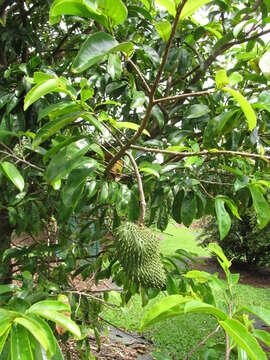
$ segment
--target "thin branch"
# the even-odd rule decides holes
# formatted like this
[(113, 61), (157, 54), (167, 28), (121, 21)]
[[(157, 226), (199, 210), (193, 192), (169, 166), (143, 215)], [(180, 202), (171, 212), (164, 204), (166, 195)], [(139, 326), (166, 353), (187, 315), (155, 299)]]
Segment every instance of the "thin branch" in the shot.
[(148, 93), (149, 95), (151, 91), (151, 89), (147, 83), (145, 79), (138, 66), (130, 59), (128, 59), (128, 61), (132, 66), (135, 71), (139, 77), (145, 89)]
[(229, 156), (236, 156), (255, 159), (260, 159), (265, 161), (270, 162), (270, 156), (251, 153), (245, 152), (236, 151), (224, 150), (205, 150), (198, 152), (181, 152), (183, 153), (172, 151), (159, 149), (143, 147), (144, 146), (131, 145), (131, 148), (134, 149), (145, 152), (156, 153), (175, 156), (179, 159), (195, 156), (222, 156), (220, 155)]
[(29, 167), (36, 168), (34, 169), (38, 170), (42, 172), (44, 171), (44, 169), (37, 166), (25, 160), (18, 157), (13, 153), (9, 153), (4, 151), (0, 151), (0, 153), (1, 153), (8, 156), (13, 158), (17, 160), (17, 161), (25, 164), (29, 166)]
[(131, 153), (128, 152), (126, 153), (130, 160), (133, 166), (135, 173), (138, 185), (139, 194), (140, 200), (140, 214), (138, 222), (139, 225), (142, 225), (144, 221), (146, 210), (146, 203), (145, 198), (142, 181), (139, 171), (138, 167), (134, 158), (131, 154)]
[(80, 296), (84, 296), (90, 298), (99, 302), (106, 306), (114, 308), (121, 308), (121, 307), (115, 304), (110, 303), (100, 298), (89, 293), (82, 292), (73, 290), (66, 290), (65, 293), (76, 294)]
[(212, 337), (220, 330), (220, 324), (214, 331), (209, 334), (199, 343), (192, 349), (189, 352), (184, 359), (185, 360), (189, 360), (194, 353), (201, 347)]
[(150, 98), (154, 98), (154, 95), (157, 88), (162, 75), (164, 69), (167, 62), (169, 53), (174, 37), (176, 33), (177, 28), (181, 13), (187, 1), (188, 0), (182, 0), (182, 1), (178, 6), (176, 13), (175, 19), (173, 24), (172, 29), (169, 40), (168, 40), (162, 60), (161, 64), (158, 71), (156, 78), (151, 90)]
[(200, 68), (195, 75), (190, 84), (191, 85), (195, 84), (200, 78), (203, 72), (208, 69), (218, 56), (223, 54), (226, 51), (235, 45), (239, 45), (244, 43), (258, 38), (269, 33), (270, 33), (270, 29), (269, 29), (267, 30), (266, 30), (256, 34), (252, 34), (252, 35), (239, 40), (233, 41), (223, 45), (207, 58), (204, 64), (203, 69)]
[(198, 92), (188, 93), (181, 94), (174, 96), (162, 98), (154, 100), (154, 104), (160, 103), (163, 102), (175, 101), (181, 99), (183, 99), (191, 97), (197, 97), (207, 95), (209, 95), (215, 92), (217, 90), (215, 89), (211, 89), (207, 90)]
[(133, 144), (138, 140), (147, 126), (149, 122), (153, 106), (154, 106), (154, 95), (158, 86), (159, 82), (167, 61), (169, 52), (175, 35), (182, 10), (187, 1), (188, 0), (183, 0), (178, 6), (172, 29), (169, 40), (168, 40), (162, 60), (161, 64), (158, 71), (155, 81), (151, 89), (149, 97), (149, 102), (146, 111), (146, 113), (143, 119), (139, 128), (135, 134), (119, 152), (114, 156), (109, 163), (105, 171), (106, 177), (115, 163), (122, 158), (125, 153), (130, 147)]

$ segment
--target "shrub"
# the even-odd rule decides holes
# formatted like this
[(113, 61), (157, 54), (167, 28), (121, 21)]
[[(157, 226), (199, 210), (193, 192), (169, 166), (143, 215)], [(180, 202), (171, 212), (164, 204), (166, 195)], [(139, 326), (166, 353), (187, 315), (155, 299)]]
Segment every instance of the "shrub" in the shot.
[[(270, 224), (263, 229), (259, 229), (256, 220), (255, 213), (249, 208), (243, 216), (242, 214), (242, 222), (236, 218), (233, 218), (231, 228), (227, 236), (221, 241), (219, 243), (226, 255), (226, 256), (237, 262), (243, 261), (250, 264), (261, 265), (270, 265)], [(216, 240), (218, 241), (219, 237), (217, 222), (215, 218), (211, 217), (206, 224), (203, 231), (200, 235), (200, 241), (203, 246), (206, 246), (210, 243)]]

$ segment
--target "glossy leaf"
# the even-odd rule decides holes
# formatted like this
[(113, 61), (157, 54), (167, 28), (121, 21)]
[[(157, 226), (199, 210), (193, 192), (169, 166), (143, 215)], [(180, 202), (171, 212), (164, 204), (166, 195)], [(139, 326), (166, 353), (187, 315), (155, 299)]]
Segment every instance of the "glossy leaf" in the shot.
[(79, 339), (81, 337), (81, 333), (79, 328), (75, 322), (73, 321), (68, 317), (56, 311), (43, 309), (39, 310), (32, 310), (31, 313), (42, 317), (46, 319), (54, 322), (69, 331), (75, 336)]
[(32, 144), (33, 149), (36, 149), (39, 145), (45, 141), (57, 132), (80, 117), (82, 113), (80, 112), (74, 112), (76, 113), (71, 113), (58, 117), (44, 125), (43, 127), (39, 129), (34, 140)]
[(269, 332), (257, 329), (254, 329), (252, 333), (258, 340), (262, 342), (269, 347), (270, 347), (270, 336)]
[(247, 120), (249, 130), (251, 131), (256, 127), (257, 119), (256, 115), (252, 107), (243, 95), (239, 92), (233, 89), (229, 88), (223, 88), (223, 91), (231, 94), (235, 100), (236, 101), (237, 101), (245, 115)]
[(9, 180), (22, 192), (24, 188), (25, 183), (23, 178), (16, 166), (12, 163), (5, 161), (1, 163), (1, 169)]
[(9, 284), (5, 285), (0, 285), (0, 295), (13, 292), (19, 289), (19, 287), (17, 285), (13, 284)]
[(230, 216), (225, 208), (225, 201), (221, 198), (216, 198), (215, 201), (215, 207), (217, 218), (219, 231), (220, 235), (220, 239), (223, 240), (229, 232), (231, 227), (231, 220)]
[(75, 73), (80, 73), (104, 59), (105, 56), (111, 53), (115, 53), (121, 51), (128, 53), (132, 52), (133, 47), (132, 43), (125, 43), (119, 44), (115, 39), (115, 38), (108, 34), (103, 32), (99, 32), (92, 35), (91, 34), (81, 47), (79, 52), (76, 57), (73, 63), (72, 71)]
[(229, 84), (229, 79), (228, 79), (226, 70), (220, 70), (216, 72), (216, 78), (215, 76), (216, 85), (217, 89), (220, 89), (225, 86)]
[(172, 211), (172, 216), (175, 221), (179, 224), (182, 222), (181, 215), (181, 209), (182, 203), (184, 196), (184, 190), (179, 190), (175, 197), (174, 198), (173, 206)]
[[(127, 122), (121, 121), (123, 122), (118, 122), (114, 125), (119, 128), (130, 129), (137, 131), (138, 130), (140, 126), (137, 124), (129, 122)], [(143, 134), (144, 134), (150, 137), (151, 136), (149, 132), (145, 129), (143, 130)]]
[(127, 9), (122, 0), (97, 0), (97, 2), (99, 9), (102, 13), (102, 14), (107, 16), (111, 19), (113, 24), (117, 25), (121, 24), (126, 20), (128, 13)]
[(174, 0), (155, 0), (155, 4), (166, 9), (171, 15), (175, 16), (176, 12), (176, 8)]
[(192, 224), (194, 217), (195, 219), (196, 209), (196, 198), (193, 192), (191, 191), (192, 192), (187, 192), (185, 195), (181, 205), (181, 219), (184, 225), (188, 227)]
[(164, 298), (159, 302), (153, 305), (144, 315), (141, 324), (141, 328), (144, 329), (149, 326), (157, 322), (179, 315), (183, 314), (183, 304), (191, 299), (184, 297), (181, 295), (172, 295)]
[(61, 179), (68, 175), (74, 168), (79, 166), (79, 165), (84, 163), (86, 167), (91, 168), (96, 164), (92, 159), (88, 160), (82, 156), (89, 150), (91, 145), (85, 140), (80, 140), (75, 143), (68, 146), (57, 153), (51, 160), (46, 170), (45, 176), (47, 181), (50, 183), (52, 183)]
[(52, 351), (53, 349), (50, 343), (46, 333), (42, 328), (36, 321), (29, 317), (19, 317), (14, 320), (15, 324), (19, 324), (28, 330), (36, 339), (43, 347), (48, 354), (52, 355), (53, 353)]
[(167, 20), (162, 20), (164, 21), (156, 22), (154, 24), (156, 29), (158, 33), (163, 41), (168, 41), (170, 37), (171, 33), (171, 23)]
[(26, 111), (30, 105), (37, 101), (38, 100), (43, 96), (44, 96), (49, 93), (54, 92), (61, 92), (59, 91), (65, 92), (66, 88), (64, 84), (57, 78), (53, 79), (50, 79), (46, 81), (39, 83), (32, 88), (27, 94), (24, 101), (24, 110)]
[(270, 219), (270, 209), (268, 203), (264, 197), (260, 189), (257, 185), (251, 183), (248, 187), (251, 193), (254, 208), (256, 212), (257, 217), (257, 221), (260, 229), (262, 229), (269, 223)]
[(5, 332), (6, 333), (3, 333), (0, 337), (0, 356), (6, 343), (8, 337), (10, 333), (11, 325), (10, 325)]
[(61, 15), (68, 15), (79, 16), (89, 18), (93, 17), (93, 16), (96, 12), (97, 8), (96, 1), (88, 0), (55, 0), (51, 6), (50, 11), (50, 21), (51, 25), (55, 24), (60, 21)]
[(184, 7), (182, 13), (181, 11), (180, 19), (183, 19), (187, 17), (192, 16), (194, 12), (204, 5), (210, 2), (212, 0), (188, 0)]
[(224, 321), (220, 321), (220, 324), (232, 339), (243, 349), (244, 349), (251, 360), (267, 360), (266, 354), (265, 354), (255, 338), (250, 334), (245, 326), (241, 324), (238, 320), (231, 319), (227, 319)]
[(225, 320), (227, 316), (225, 313), (216, 307), (200, 301), (193, 300), (185, 304), (184, 309), (184, 313), (204, 313), (215, 316), (220, 320)]
[(11, 339), (10, 343), (11, 347), (10, 346), (11, 356), (11, 360), (35, 360), (34, 357), (32, 350), (30, 341), (27, 330), (22, 326), (18, 325), (13, 325), (11, 329)]
[(30, 307), (27, 311), (27, 313), (33, 313), (37, 311), (47, 310), (50, 311), (61, 311), (61, 312), (65, 311), (69, 311), (70, 309), (69, 305), (66, 304), (60, 301), (52, 300), (45, 300), (36, 303)]
[(256, 316), (266, 323), (269, 327), (270, 325), (270, 311), (269, 309), (258, 306), (245, 306), (240, 310), (246, 311)]
[(77, 168), (79, 169), (74, 169), (69, 176), (67, 181), (61, 192), (61, 196), (64, 204), (67, 208), (75, 209), (79, 201), (84, 189), (87, 178), (90, 174), (90, 172), (88, 168), (81, 168), (83, 169)]

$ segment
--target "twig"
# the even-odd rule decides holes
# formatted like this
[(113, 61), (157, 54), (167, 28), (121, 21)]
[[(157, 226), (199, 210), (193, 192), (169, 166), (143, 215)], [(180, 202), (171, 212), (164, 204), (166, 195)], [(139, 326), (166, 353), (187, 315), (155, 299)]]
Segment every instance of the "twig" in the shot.
[(132, 66), (136, 72), (140, 79), (143, 84), (144, 87), (149, 94), (150, 94), (151, 90), (151, 89), (147, 83), (145, 79), (138, 66), (130, 59), (128, 59), (128, 61)]
[(198, 152), (181, 152), (183, 153), (172, 151), (153, 148), (142, 147), (144, 146), (131, 145), (130, 148), (145, 152), (160, 153), (160, 154), (171, 155), (176, 157), (178, 158), (174, 160), (176, 160), (188, 157), (197, 156), (218, 156), (222, 155), (227, 156), (236, 156), (255, 159), (260, 159), (265, 161), (270, 162), (270, 156), (251, 153), (237, 151), (223, 150), (205, 150)]
[(8, 153), (4, 151), (0, 151), (0, 153), (7, 155), (10, 157), (12, 157), (18, 161), (19, 162), (21, 162), (29, 166), (30, 167), (35, 168), (35, 169), (40, 171), (43, 172), (44, 170), (44, 169), (37, 166), (25, 160), (18, 157), (13, 153)]
[(218, 325), (216, 329), (205, 337), (205, 338), (192, 349), (189, 352), (185, 357), (184, 360), (189, 360), (192, 355), (201, 347), (212, 337), (220, 330), (220, 325)]
[(138, 224), (141, 225), (143, 224), (145, 216), (146, 210), (146, 203), (145, 198), (142, 181), (139, 171), (138, 167), (134, 158), (131, 154), (131, 153), (128, 152), (126, 153), (130, 160), (133, 166), (135, 173), (138, 185), (139, 194), (140, 200), (140, 215), (138, 220)]
[(116, 308), (121, 308), (121, 307), (115, 304), (110, 303), (100, 298), (89, 293), (82, 292), (73, 290), (67, 290), (63, 292), (74, 294), (76, 294), (80, 296), (84, 296), (100, 302), (105, 305), (109, 307)]
[(215, 92), (217, 90), (215, 89), (208, 89), (208, 90), (197, 92), (180, 94), (175, 96), (167, 97), (162, 98), (154, 100), (154, 104), (157, 104), (162, 102), (177, 101), (175, 100), (183, 99), (191, 97), (197, 97), (205, 95), (209, 95)]

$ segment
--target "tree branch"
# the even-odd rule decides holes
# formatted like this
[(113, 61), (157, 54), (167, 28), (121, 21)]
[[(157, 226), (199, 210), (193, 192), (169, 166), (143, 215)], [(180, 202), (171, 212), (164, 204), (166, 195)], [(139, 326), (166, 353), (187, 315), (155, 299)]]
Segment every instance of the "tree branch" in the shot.
[(154, 95), (157, 88), (168, 58), (169, 51), (170, 49), (175, 35), (182, 10), (187, 1), (188, 0), (183, 0), (178, 6), (175, 18), (169, 40), (168, 40), (162, 60), (161, 64), (158, 71), (155, 81), (151, 89), (149, 97), (149, 102), (146, 111), (146, 113), (139, 128), (135, 134), (119, 152), (111, 160), (106, 168), (105, 172), (105, 176), (109, 176), (108, 175), (111, 169), (116, 162), (121, 159), (121, 158), (130, 147), (133, 144), (139, 139), (147, 125), (148, 125), (154, 103)]
[(209, 95), (216, 91), (216, 89), (208, 89), (208, 90), (197, 92), (180, 94), (175, 96), (167, 97), (154, 100), (154, 104), (160, 103), (163, 102), (175, 101), (180, 99), (184, 99), (190, 97), (197, 97), (205, 95)]
[(269, 33), (270, 33), (270, 29), (252, 35), (243, 39), (233, 41), (223, 45), (207, 58), (204, 64), (203, 69), (199, 69), (192, 80), (191, 81), (190, 85), (194, 85), (199, 80), (202, 75), (211, 65), (216, 59), (217, 57), (235, 45), (239, 45), (244, 43), (258, 38)]
[(138, 167), (134, 158), (131, 154), (131, 153), (128, 152), (126, 153), (130, 160), (133, 166), (135, 173), (138, 185), (139, 194), (140, 200), (140, 217), (139, 215), (138, 223), (139, 225), (143, 225), (146, 211), (146, 203), (145, 198), (142, 181), (139, 171)]
[(224, 150), (205, 150), (198, 152), (178, 152), (166, 150), (152, 148), (142, 147), (144, 146), (131, 145), (130, 147), (133, 149), (138, 150), (144, 152), (158, 153), (167, 155), (171, 155), (176, 157), (175, 159), (176, 161), (187, 157), (198, 156), (206, 156), (210, 157), (215, 156), (236, 156), (254, 159), (260, 159), (265, 161), (270, 162), (270, 156), (251, 153), (245, 152), (236, 151)]

